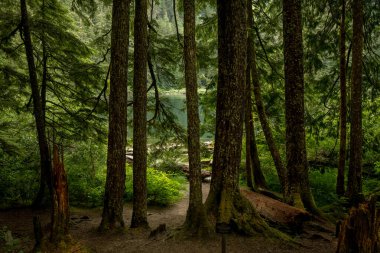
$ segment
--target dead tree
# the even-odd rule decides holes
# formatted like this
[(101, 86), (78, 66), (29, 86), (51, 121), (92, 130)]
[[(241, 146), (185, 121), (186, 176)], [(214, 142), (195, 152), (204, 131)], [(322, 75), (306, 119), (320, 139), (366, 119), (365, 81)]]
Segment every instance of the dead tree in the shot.
[(341, 224), (338, 242), (337, 253), (373, 253), (377, 252), (379, 236), (378, 236), (380, 221), (378, 211), (376, 207), (376, 198), (372, 197), (368, 202), (360, 203), (356, 207), (352, 207), (346, 220)]

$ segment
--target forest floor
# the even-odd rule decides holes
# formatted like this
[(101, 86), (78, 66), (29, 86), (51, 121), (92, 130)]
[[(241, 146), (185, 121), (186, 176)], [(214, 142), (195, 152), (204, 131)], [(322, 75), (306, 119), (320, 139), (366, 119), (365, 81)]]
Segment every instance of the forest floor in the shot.
[[(78, 241), (92, 252), (113, 252), (117, 253), (126, 252), (141, 252), (192, 253), (221, 252), (221, 238), (217, 236), (207, 239), (174, 239), (171, 235), (184, 223), (188, 204), (188, 195), (187, 193), (181, 201), (169, 207), (164, 208), (152, 207), (148, 208), (148, 220), (151, 228), (156, 228), (161, 224), (166, 223), (167, 231), (152, 238), (149, 238), (150, 231), (136, 231), (128, 228), (125, 232), (117, 232), (105, 234), (99, 234), (96, 229), (101, 220), (101, 208), (87, 209), (72, 208), (71, 213), (71, 226), (70, 233), (73, 238)], [(247, 237), (235, 235), (228, 235), (226, 240), (227, 242), (227, 252), (232, 253), (252, 253), (257, 252), (261, 253), (272, 252), (309, 252), (324, 253), (335, 252), (336, 246), (336, 240), (331, 232), (326, 232), (314, 231), (309, 229), (301, 234), (293, 237), (298, 244), (292, 244), (259, 235), (252, 237)], [(6, 226), (12, 233), (13, 237), (19, 239), (20, 243), (14, 248), (20, 248), (16, 252), (20, 249), (27, 253), (33, 246), (33, 228), (32, 224), (33, 216), (40, 215), (42, 224), (47, 224), (49, 221), (49, 211), (33, 211), (30, 209), (11, 209), (13, 210), (0, 211), (0, 229)], [(126, 204), (124, 208), (124, 216), (126, 224), (129, 225), (131, 214), (131, 204)], [(203, 184), (203, 194), (205, 199), (209, 190), (209, 184)], [(4, 242), (0, 242), (0, 252), (14, 252), (5, 250)]]

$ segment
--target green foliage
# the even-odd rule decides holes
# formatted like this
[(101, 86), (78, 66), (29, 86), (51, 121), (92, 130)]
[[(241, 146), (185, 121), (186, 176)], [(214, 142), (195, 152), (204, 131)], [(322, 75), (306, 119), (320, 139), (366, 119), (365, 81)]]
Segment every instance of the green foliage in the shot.
[[(16, 125), (16, 123), (23, 118), (13, 114), (2, 114), (10, 118), (1, 125), (7, 126), (0, 130), (0, 200), (1, 198), (0, 208), (11, 206), (26, 205), (30, 204), (38, 189), (39, 161), (38, 149), (34, 133), (28, 124), (28, 120), (24, 119), (25, 121)], [(16, 130), (15, 126), (17, 126), (24, 130), (23, 134), (18, 133), (21, 130)], [(5, 120), (1, 116), (0, 119)], [(28, 150), (24, 148), (28, 146)]]
[(312, 168), (309, 173), (310, 186), (316, 202), (317, 206), (322, 207), (338, 201), (337, 195), (335, 194), (337, 170), (334, 168), (322, 168), (318, 170)]
[(4, 250), (5, 253), (13, 253), (15, 252), (20, 253), (24, 253), (22, 252), (24, 251), (20, 250), (21, 246), (21, 242), (20, 239), (15, 239), (13, 236), (11, 231), (5, 226), (0, 229), (0, 242), (2, 241), (4, 242), (4, 246), (2, 250)]
[[(153, 168), (148, 168), (147, 173), (147, 186), (148, 204), (154, 205), (165, 206), (172, 204), (181, 199), (183, 195), (184, 185), (186, 180), (183, 176), (175, 175), (171, 175)], [(126, 190), (123, 198), (127, 201), (131, 201), (133, 196), (133, 181), (132, 168), (127, 166), (126, 181)]]
[(106, 145), (89, 140), (90, 141), (77, 143), (75, 147), (67, 150), (65, 165), (66, 170), (68, 175), (69, 189), (70, 203), (75, 206), (88, 206), (92, 207), (101, 205), (103, 200), (105, 180), (106, 180)]
[[(78, 143), (75, 147), (70, 148), (66, 152), (65, 167), (68, 174), (70, 204), (74, 206), (81, 206), (90, 207), (101, 206), (103, 203), (104, 189), (106, 178), (106, 145), (94, 142), (90, 141)], [(185, 178), (177, 174), (170, 174), (150, 167), (147, 172), (148, 196), (148, 203), (152, 205), (159, 205), (163, 206), (171, 204), (177, 201), (183, 196), (182, 191), (184, 190)], [(126, 187), (124, 197), (125, 201), (131, 201), (133, 196), (133, 178), (131, 165), (127, 165), (126, 170)]]

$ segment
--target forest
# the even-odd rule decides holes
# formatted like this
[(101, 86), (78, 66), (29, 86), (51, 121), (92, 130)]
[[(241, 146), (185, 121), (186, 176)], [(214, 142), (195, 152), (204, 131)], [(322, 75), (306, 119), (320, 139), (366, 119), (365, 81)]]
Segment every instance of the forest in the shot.
[(190, 252), (300, 252), (379, 253), (380, 202), (377, 198), (380, 192), (380, 2), (375, 0), (49, 0), (0, 0), (0, 252)]

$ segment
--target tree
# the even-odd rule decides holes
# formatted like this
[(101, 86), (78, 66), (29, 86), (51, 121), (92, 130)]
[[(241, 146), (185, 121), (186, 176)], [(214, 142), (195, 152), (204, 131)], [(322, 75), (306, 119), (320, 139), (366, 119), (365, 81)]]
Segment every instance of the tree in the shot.
[(346, 34), (345, 27), (346, 0), (341, 0), (341, 11), (340, 34), (340, 41), (339, 45), (340, 49), (340, 125), (340, 143), (339, 156), (338, 171), (336, 188), (336, 192), (339, 196), (343, 195), (345, 191), (344, 180), (344, 176), (346, 157), (346, 141), (347, 137), (346, 132), (347, 118), (346, 79), (346, 57), (345, 34)]
[(351, 105), (351, 120), (350, 143), (350, 155), (348, 179), (347, 190), (347, 195), (352, 201), (361, 192), (362, 188), (362, 145), (363, 141), (362, 124), (362, 71), (363, 67), (362, 63), (363, 57), (363, 43), (364, 39), (363, 28), (364, 17), (363, 12), (363, 0), (354, 0), (352, 8), (353, 16), (353, 22), (352, 67)]
[(125, 185), (125, 176), (126, 156), (125, 152), (127, 129), (126, 123), (127, 117), (127, 90), (128, 58), (129, 24), (129, 0), (114, 0), (112, 10), (111, 54), (110, 90), (109, 113), (108, 153), (107, 154), (107, 174), (102, 219), (99, 230), (113, 229), (119, 223), (123, 228), (124, 222), (122, 215), (123, 207), (123, 197)]
[(131, 225), (132, 228), (141, 227), (148, 227), (147, 216), (147, 182), (146, 180), (147, 166), (147, 87), (146, 83), (147, 77), (148, 36), (147, 27), (147, 0), (136, 0), (135, 3), (134, 40), (134, 72), (133, 95), (133, 181), (133, 209)]
[(288, 173), (290, 202), (294, 202), (295, 195), (300, 195), (304, 207), (313, 214), (320, 214), (314, 202), (313, 196), (310, 190), (308, 172), (308, 164), (306, 152), (306, 146), (304, 121), (304, 89), (303, 56), (302, 29), (301, 4), (301, 0), (283, 0), (283, 26), (284, 48), (285, 76), (285, 101), (286, 145), (287, 167)]
[(36, 67), (34, 61), (32, 40), (31, 38), (29, 24), (28, 13), (27, 9), (26, 0), (20, 0), (21, 12), (21, 18), (22, 30), (24, 38), (24, 42), (29, 72), (29, 80), (32, 92), (33, 106), (33, 112), (36, 124), (37, 131), (37, 135), (39, 147), (40, 159), (41, 172), (40, 183), (40, 188), (36, 198), (32, 206), (38, 207), (42, 204), (45, 191), (45, 181), (51, 193), (52, 188), (51, 179), (51, 173), (52, 169), (50, 156), (49, 153), (49, 149), (45, 129), (45, 124), (44, 111), (38, 84)]
[(248, 234), (252, 234), (256, 231), (263, 231), (267, 229), (266, 223), (262, 220), (248, 201), (240, 194), (239, 187), (239, 169), (241, 156), (242, 142), (243, 118), (243, 95), (245, 80), (247, 31), (246, 30), (246, 16), (247, 10), (246, 1), (220, 0), (217, 3), (218, 27), (218, 71), (215, 144), (214, 151), (212, 171), (212, 178), (209, 195), (206, 201), (206, 206), (208, 213), (214, 217), (217, 223), (225, 223), (231, 225), (237, 231)]
[(200, 159), (200, 124), (198, 98), (198, 91), (196, 65), (196, 52), (195, 29), (195, 0), (184, 0), (184, 50), (185, 72), (186, 96), (187, 120), (187, 141), (188, 145), (189, 175), (190, 188), (189, 203), (185, 224), (185, 228), (193, 234), (203, 235), (209, 233), (209, 226), (202, 200), (201, 162)]
[[(246, 162), (247, 184), (248, 187), (253, 188), (254, 186), (259, 188), (266, 189), (267, 185), (265, 178), (262, 172), (259, 158), (257, 148), (255, 133), (254, 123), (252, 115), (252, 96), (251, 74), (252, 76), (252, 80), (256, 81), (257, 75), (256, 67), (253, 67), (252, 64), (255, 64), (255, 59), (252, 57), (255, 57), (252, 32), (251, 32), (253, 20), (252, 7), (252, 1), (248, 0), (247, 9), (247, 22), (248, 26), (247, 49), (247, 60), (246, 77), (245, 118), (246, 140)], [(252, 173), (253, 175), (253, 181), (252, 178)]]
[(283, 163), (278, 149), (271, 130), (265, 110), (265, 108), (261, 93), (260, 81), (259, 77), (259, 73), (257, 69), (256, 50), (253, 38), (253, 34), (252, 29), (254, 29), (254, 19), (251, 10), (248, 17), (249, 27), (249, 33), (252, 38), (249, 47), (252, 54), (249, 65), (251, 68), (252, 81), (256, 107), (263, 132), (269, 149), (275, 165), (284, 196), (286, 195), (288, 185), (287, 180), (287, 172), (286, 168)]

